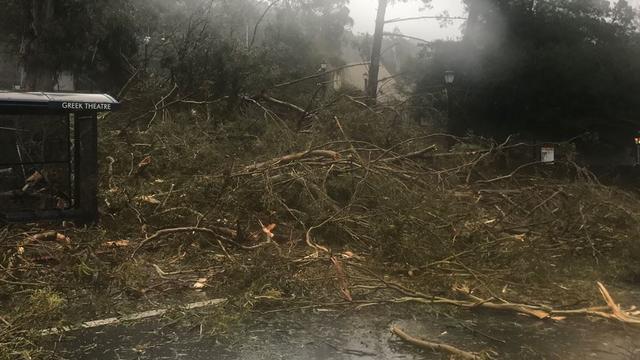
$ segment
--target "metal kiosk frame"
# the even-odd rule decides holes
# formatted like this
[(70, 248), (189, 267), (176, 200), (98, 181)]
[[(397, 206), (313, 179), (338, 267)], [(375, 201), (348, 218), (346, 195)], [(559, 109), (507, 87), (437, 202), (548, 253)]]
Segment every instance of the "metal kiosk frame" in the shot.
[[(99, 94), (24, 92), (0, 92), (0, 118), (11, 119), (20, 119), (24, 118), (35, 119), (43, 124), (53, 118), (64, 120), (67, 148), (60, 151), (67, 152), (63, 160), (48, 162), (44, 159), (40, 161), (30, 161), (21, 157), (18, 162), (12, 161), (10, 155), (0, 150), (0, 167), (10, 171), (17, 168), (24, 172), (25, 166), (44, 166), (54, 164), (65, 168), (69, 202), (63, 208), (43, 209), (35, 208), (12, 210), (3, 209), (3, 202), (10, 203), (0, 198), (0, 222), (22, 222), (48, 220), (72, 220), (81, 223), (91, 223), (96, 221), (98, 217), (97, 194), (98, 175), (97, 152), (97, 113), (114, 111), (119, 105), (118, 101), (106, 94)], [(14, 145), (0, 137), (0, 146), (4, 142), (5, 149)], [(22, 190), (11, 190), (7, 193), (18, 196)], [(21, 147), (16, 143), (18, 154)], [(9, 130), (18, 131), (17, 127)]]

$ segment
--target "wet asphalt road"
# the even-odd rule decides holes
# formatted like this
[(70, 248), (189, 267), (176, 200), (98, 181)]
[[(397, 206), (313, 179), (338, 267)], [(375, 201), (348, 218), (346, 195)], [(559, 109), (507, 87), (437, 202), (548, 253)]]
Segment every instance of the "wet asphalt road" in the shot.
[(405, 345), (389, 333), (389, 327), (395, 323), (411, 334), (451, 344), (469, 351), (491, 350), (497, 352), (496, 359), (600, 359), (605, 360), (640, 359), (640, 328), (633, 328), (609, 321), (580, 318), (569, 319), (559, 322), (542, 321), (523, 316), (482, 311), (474, 312), (458, 312), (453, 316), (445, 316), (424, 306), (379, 306), (361, 310), (327, 309), (276, 313), (265, 315), (258, 314), (229, 330), (223, 335), (211, 335), (205, 326), (201, 327), (197, 320), (212, 316), (204, 310), (191, 317), (193, 324), (179, 325), (167, 319), (159, 319), (73, 332), (47, 339), (44, 346), (62, 359), (174, 359), (197, 360), (221, 359), (225, 360), (290, 359), (344, 360), (351, 359), (446, 359), (447, 357)]

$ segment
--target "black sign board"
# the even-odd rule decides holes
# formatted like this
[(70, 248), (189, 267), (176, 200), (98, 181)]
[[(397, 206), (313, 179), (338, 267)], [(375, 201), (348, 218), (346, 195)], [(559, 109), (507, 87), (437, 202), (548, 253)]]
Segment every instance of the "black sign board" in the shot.
[(98, 214), (97, 197), (98, 173), (97, 158), (98, 113), (114, 111), (120, 103), (112, 97), (105, 94), (56, 93), (33, 92), (0, 92), (0, 222), (16, 222), (70, 219), (80, 223), (96, 222)]
[(6, 92), (0, 91), (0, 112), (38, 111), (71, 113), (76, 112), (108, 112), (116, 110), (119, 105), (118, 101), (106, 94), (89, 94), (67, 93), (44, 93)]

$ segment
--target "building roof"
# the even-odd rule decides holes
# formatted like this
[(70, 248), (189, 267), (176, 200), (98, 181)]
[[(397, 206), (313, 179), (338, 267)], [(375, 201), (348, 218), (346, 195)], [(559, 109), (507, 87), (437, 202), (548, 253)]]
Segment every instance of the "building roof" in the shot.
[(120, 103), (112, 97), (106, 94), (59, 93), (43, 92), (20, 92), (0, 91), (0, 113), (5, 112), (37, 111), (52, 112), (107, 112), (116, 110)]

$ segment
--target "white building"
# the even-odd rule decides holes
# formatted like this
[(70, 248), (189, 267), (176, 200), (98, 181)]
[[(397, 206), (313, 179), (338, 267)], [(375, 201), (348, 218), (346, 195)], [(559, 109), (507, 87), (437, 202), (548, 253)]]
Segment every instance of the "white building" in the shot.
[[(335, 72), (333, 76), (333, 87), (335, 91), (350, 89), (358, 90), (365, 92), (368, 82), (369, 65), (365, 64), (355, 64), (352, 66), (347, 66)], [(378, 97), (378, 101), (384, 101), (403, 100), (404, 98), (395, 79), (381, 63), (379, 72)]]

